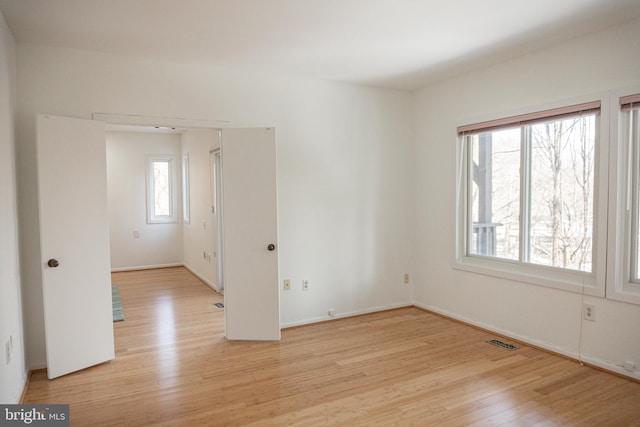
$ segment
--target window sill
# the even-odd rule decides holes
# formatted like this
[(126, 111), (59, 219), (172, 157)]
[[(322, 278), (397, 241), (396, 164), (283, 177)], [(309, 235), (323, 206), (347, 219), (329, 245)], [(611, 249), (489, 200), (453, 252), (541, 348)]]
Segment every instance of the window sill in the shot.
[(147, 222), (147, 224), (177, 224), (177, 219), (148, 219)]
[(497, 261), (481, 257), (471, 257), (467, 256), (455, 261), (453, 266), (455, 269), (489, 276), (566, 291), (576, 293), (601, 297), (605, 297), (604, 286), (597, 287), (596, 274), (567, 270), (551, 267), (526, 264), (515, 261)]
[(616, 286), (612, 286), (607, 289), (607, 298), (615, 301), (628, 303), (640, 305), (640, 284), (634, 283), (626, 283), (623, 285), (619, 284)]

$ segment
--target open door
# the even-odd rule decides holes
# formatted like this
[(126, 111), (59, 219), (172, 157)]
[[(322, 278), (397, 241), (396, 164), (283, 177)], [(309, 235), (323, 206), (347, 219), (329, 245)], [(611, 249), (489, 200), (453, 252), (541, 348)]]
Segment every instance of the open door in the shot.
[(212, 197), (212, 211), (214, 214), (216, 225), (215, 239), (216, 241), (216, 269), (217, 291), (224, 294), (224, 286), (223, 263), (224, 256), (223, 241), (223, 230), (221, 208), (222, 204), (221, 175), (221, 162), (220, 147), (210, 151), (210, 170)]
[(109, 239), (106, 187), (106, 155), (104, 122), (40, 115), (37, 119), (37, 153), (42, 277), (48, 377), (53, 378), (113, 359), (115, 355), (112, 314)]
[(226, 338), (232, 340), (280, 340), (278, 268), (276, 165), (275, 129), (256, 128), (252, 129), (222, 129), (221, 150), (223, 248), (223, 262)]

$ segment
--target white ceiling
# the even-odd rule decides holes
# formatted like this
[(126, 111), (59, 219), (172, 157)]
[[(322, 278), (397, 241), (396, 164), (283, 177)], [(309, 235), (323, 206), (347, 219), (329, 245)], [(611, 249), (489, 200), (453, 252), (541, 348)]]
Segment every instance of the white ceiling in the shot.
[(0, 0), (0, 7), (17, 41), (90, 50), (173, 61), (210, 64), (223, 67), (244, 68), (402, 89), (414, 89), (432, 81), (493, 63), (640, 16), (640, 0), (280, 0)]

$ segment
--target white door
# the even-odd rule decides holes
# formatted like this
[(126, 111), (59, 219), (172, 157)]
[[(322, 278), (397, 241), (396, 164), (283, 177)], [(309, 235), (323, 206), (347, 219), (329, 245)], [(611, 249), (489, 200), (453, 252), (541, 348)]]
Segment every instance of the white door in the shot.
[(280, 340), (278, 270), (275, 129), (256, 128), (252, 129), (222, 129), (221, 152), (222, 186), (223, 260), (226, 337), (231, 340)]
[(53, 378), (113, 359), (115, 355), (112, 314), (108, 217), (107, 211), (105, 131), (103, 122), (40, 115), (37, 119), (37, 150), (41, 251), (47, 366), (49, 378)]

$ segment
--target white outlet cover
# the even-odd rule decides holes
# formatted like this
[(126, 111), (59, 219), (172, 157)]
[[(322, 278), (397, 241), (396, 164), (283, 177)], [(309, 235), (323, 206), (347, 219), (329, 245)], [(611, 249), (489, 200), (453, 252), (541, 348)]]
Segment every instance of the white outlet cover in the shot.
[(596, 319), (596, 312), (595, 305), (591, 304), (584, 304), (583, 307), (583, 319), (586, 320), (591, 321), (595, 321)]

